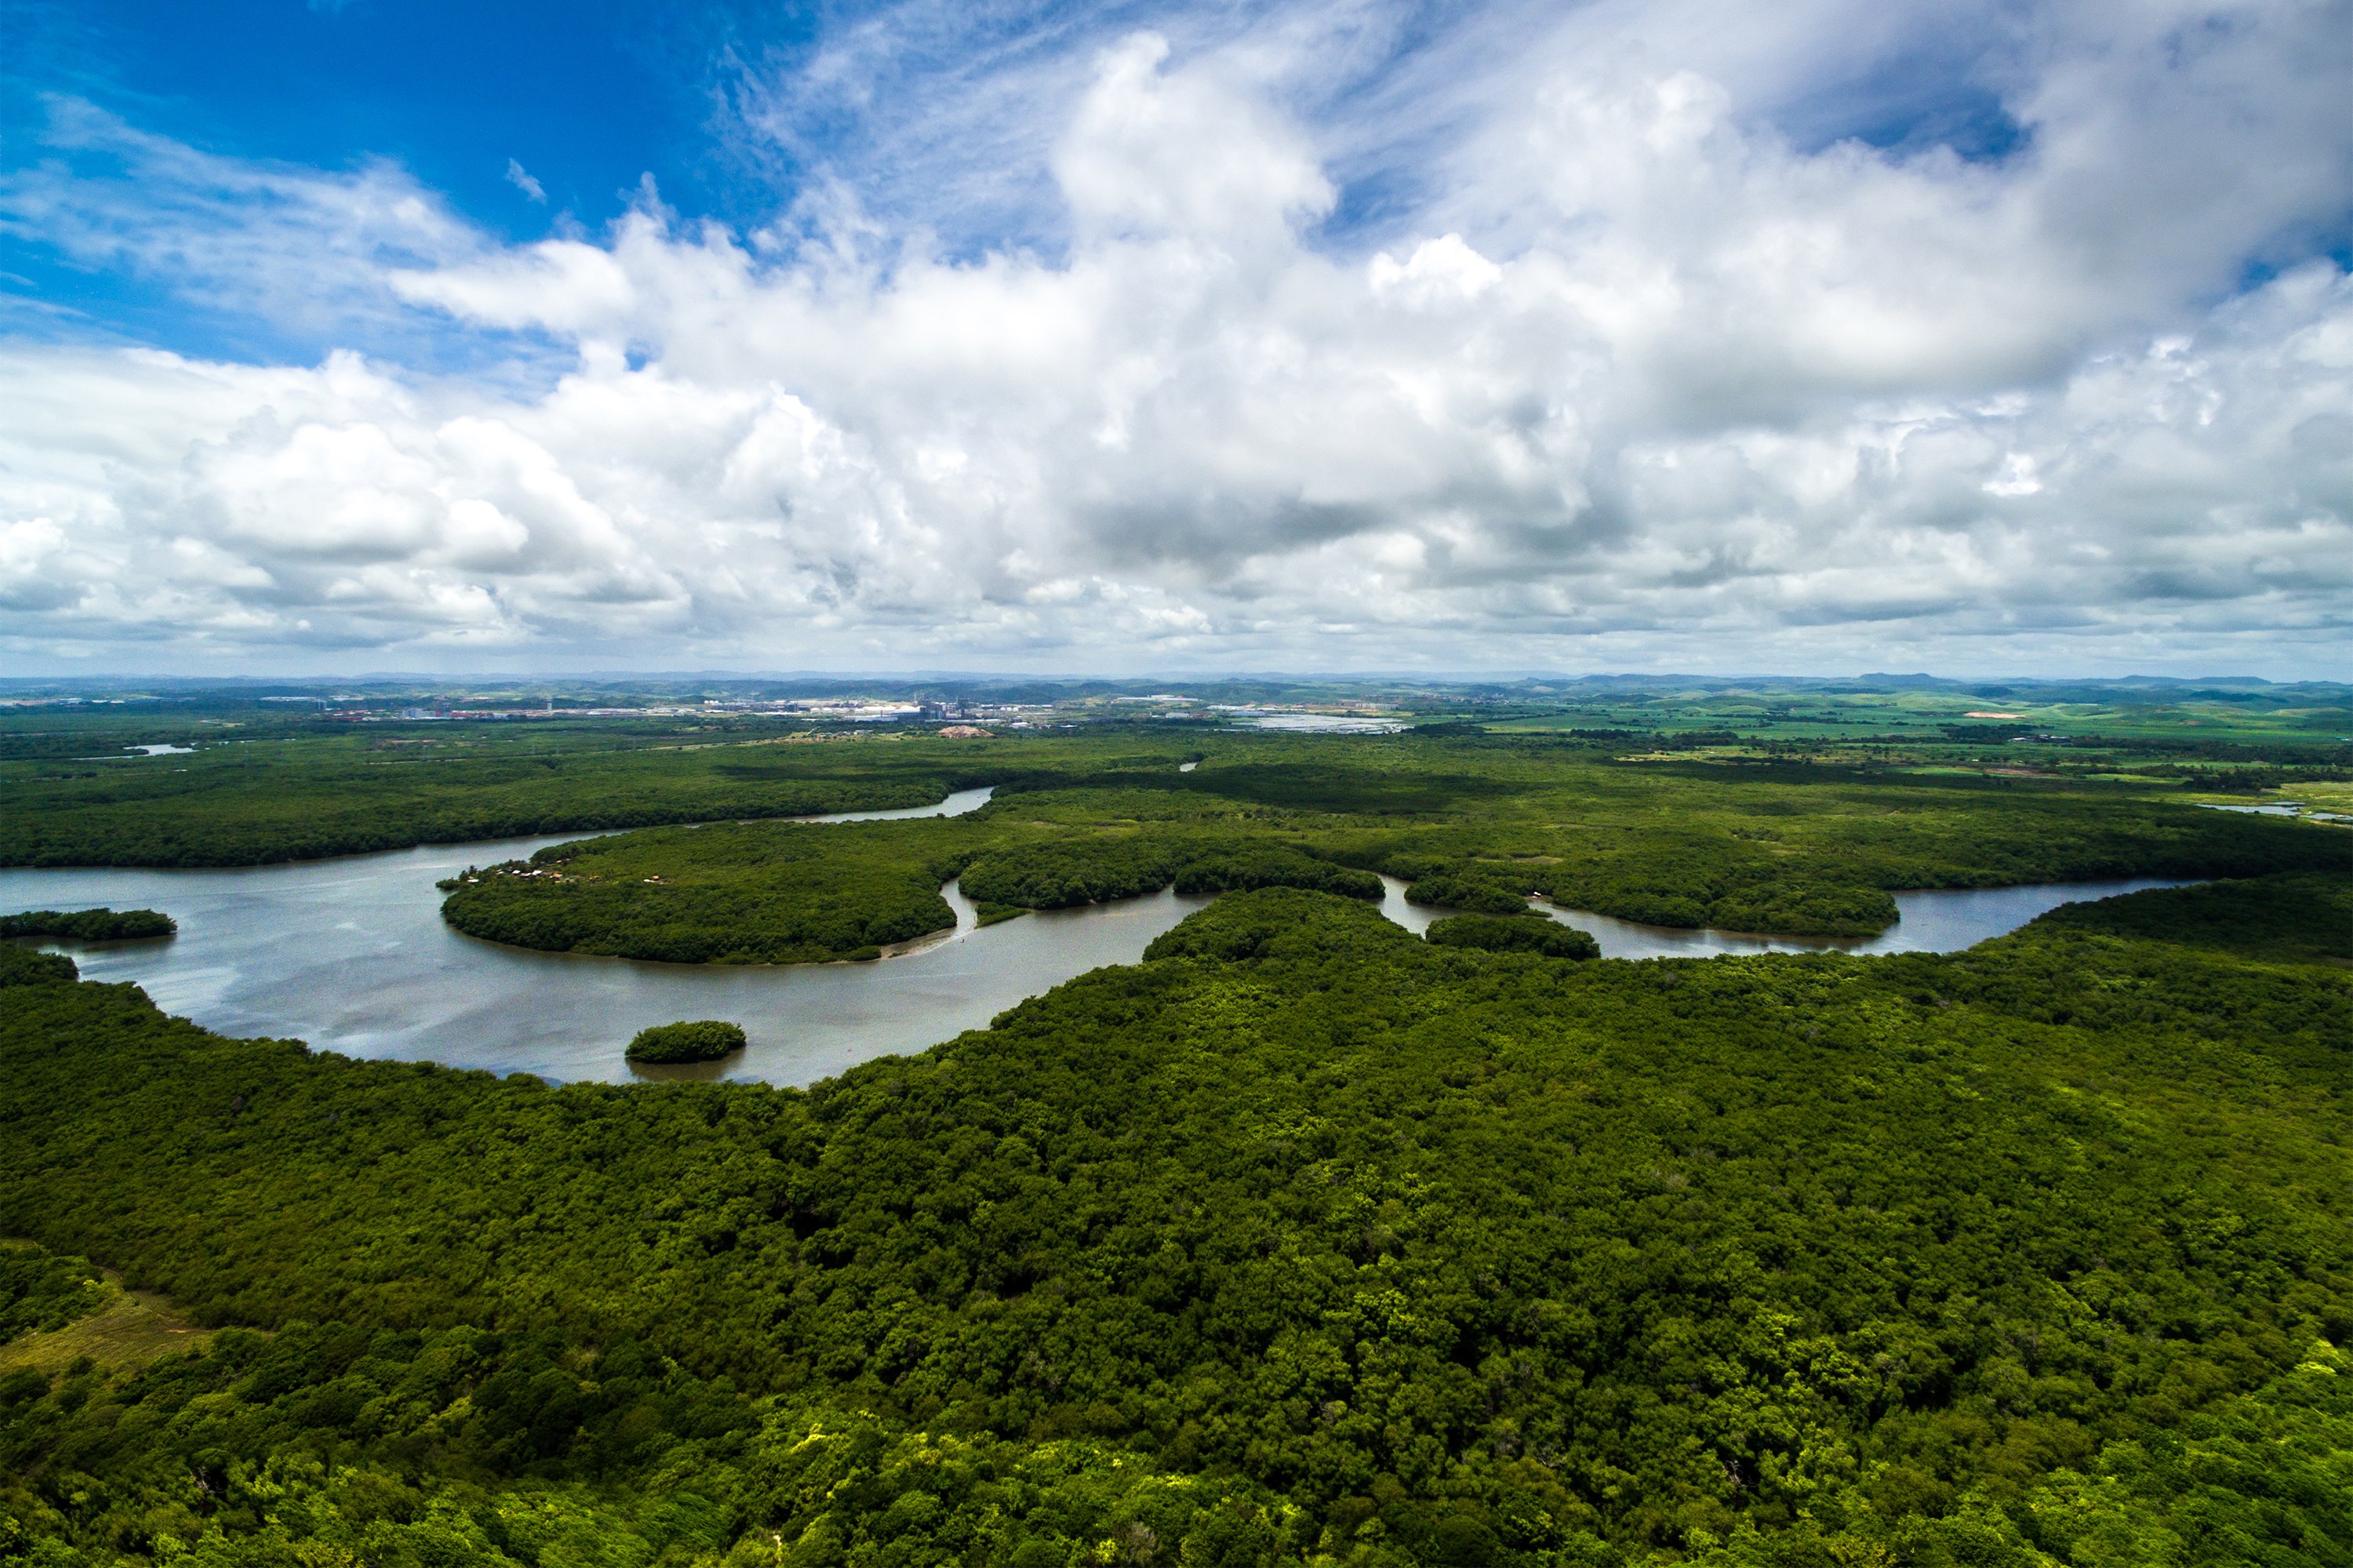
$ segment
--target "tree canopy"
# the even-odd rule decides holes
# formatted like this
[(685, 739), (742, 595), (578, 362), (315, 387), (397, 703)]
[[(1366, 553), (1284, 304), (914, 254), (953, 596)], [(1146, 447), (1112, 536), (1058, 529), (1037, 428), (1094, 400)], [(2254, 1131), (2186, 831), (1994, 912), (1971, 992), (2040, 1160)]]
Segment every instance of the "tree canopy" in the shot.
[(46, 938), (81, 941), (132, 939), (167, 937), (176, 933), (176, 924), (167, 916), (151, 909), (114, 910), (107, 907), (73, 911), (38, 910), (0, 916), (0, 939)]
[(2341, 873), (2300, 873), (2074, 907), (1963, 954), (1581, 963), (1413, 938), (1356, 900), (1282, 886), (1228, 895), (1159, 938), (1139, 966), (1094, 971), (923, 1055), (873, 1061), (804, 1093), (736, 1085), (558, 1086), (223, 1039), (158, 1012), (138, 991), (48, 975), (0, 991), (0, 1230), (108, 1264), (221, 1331), (201, 1353), (0, 1377), (0, 1548), (36, 1560), (727, 1563), (2297, 1563), (2353, 1561), (2353, 1168), (2343, 1114), (2353, 1069), (2353, 889)]
[(657, 1025), (638, 1032), (624, 1053), (629, 1060), (659, 1064), (698, 1063), (716, 1060), (744, 1048), (747, 1035), (741, 1026), (725, 1021), (703, 1020)]

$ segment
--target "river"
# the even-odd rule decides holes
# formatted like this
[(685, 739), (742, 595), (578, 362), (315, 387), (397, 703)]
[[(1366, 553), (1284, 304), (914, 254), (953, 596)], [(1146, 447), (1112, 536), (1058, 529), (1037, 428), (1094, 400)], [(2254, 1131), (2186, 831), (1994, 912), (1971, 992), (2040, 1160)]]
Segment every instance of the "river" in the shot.
[[(1927, 890), (1894, 893), (1899, 922), (1871, 938), (1798, 938), (1650, 926), (1531, 899), (1530, 908), (1592, 934), (1608, 959), (1709, 958), (1775, 952), (1840, 952), (1862, 955), (1956, 951), (2013, 930), (2061, 905), (2189, 884), (2179, 880), (2142, 878), (1968, 890)], [(1384, 914), (1418, 933), (1449, 911), (1408, 904), (1401, 880), (1385, 876)]]
[[(563, 1080), (715, 1077), (803, 1086), (878, 1055), (910, 1053), (988, 1022), (1012, 1005), (1099, 966), (1135, 962), (1150, 940), (1209, 901), (1168, 892), (1085, 908), (1036, 913), (984, 928), (955, 884), (943, 891), (958, 916), (955, 930), (875, 963), (773, 967), (689, 966), (532, 952), (465, 938), (441, 922), (437, 881), (470, 865), (523, 856), (578, 833), (415, 849), (324, 861), (229, 870), (0, 869), (0, 908), (154, 907), (175, 917), (181, 934), (166, 941), (48, 945), (73, 954), (87, 980), (140, 983), (160, 1008), (229, 1035), (293, 1037), (350, 1056), (413, 1059)], [(1894, 895), (1904, 919), (1879, 938), (1834, 943), (1661, 929), (1572, 911), (1545, 912), (1594, 932), (1609, 958), (1640, 958), (1834, 948), (1858, 952), (1956, 949), (2011, 929), (2062, 902), (2172, 884), (2143, 881)], [(621, 1049), (639, 1028), (685, 1018), (727, 1018), (746, 1029), (749, 1048), (724, 1062), (687, 1068), (638, 1068), (624, 1062)], [(986, 802), (988, 790), (964, 791), (934, 807), (814, 818), (829, 822), (960, 814)], [(1418, 932), (1439, 912), (1405, 903), (1402, 884), (1388, 878), (1383, 912)]]

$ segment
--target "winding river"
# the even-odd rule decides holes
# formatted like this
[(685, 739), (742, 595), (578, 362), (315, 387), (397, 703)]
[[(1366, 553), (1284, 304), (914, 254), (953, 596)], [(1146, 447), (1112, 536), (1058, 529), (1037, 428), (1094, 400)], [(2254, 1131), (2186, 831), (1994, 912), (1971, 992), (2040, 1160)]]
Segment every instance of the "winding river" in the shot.
[[(1650, 926), (1531, 899), (1531, 909), (1593, 934), (1605, 958), (1630, 959), (1737, 956), (1773, 952), (1840, 952), (1862, 955), (1957, 951), (2010, 931), (2064, 904), (2190, 884), (2178, 879), (2140, 878), (1969, 890), (1928, 890), (1894, 893), (1900, 917), (1897, 924), (1871, 938), (1799, 938)], [(1419, 933), (1447, 911), (1407, 904), (1401, 880), (1385, 876), (1384, 914)]]
[[(912, 1052), (987, 1022), (1010, 1006), (1099, 966), (1135, 962), (1149, 941), (1209, 901), (1168, 892), (1092, 907), (1037, 913), (984, 928), (955, 884), (943, 891), (957, 915), (956, 929), (875, 963), (765, 967), (698, 967), (530, 952), (465, 938), (441, 922), (437, 881), (471, 864), (523, 856), (579, 833), (411, 849), (335, 860), (227, 870), (0, 869), (0, 909), (153, 906), (176, 917), (181, 934), (165, 941), (52, 946), (72, 952), (87, 980), (140, 983), (160, 1007), (228, 1035), (294, 1037), (351, 1056), (412, 1059), (562, 1080), (718, 1077), (803, 1086), (878, 1055)], [(1964, 892), (1896, 894), (1902, 922), (1867, 941), (1814, 941), (1653, 928), (1566, 909), (1545, 912), (1594, 932), (1609, 958), (1646, 958), (1831, 948), (1860, 952), (1957, 949), (2010, 930), (2063, 902), (2174, 884), (2145, 880)], [(622, 1060), (626, 1041), (646, 1025), (706, 1016), (731, 1019), (747, 1030), (749, 1049), (726, 1062), (688, 1068), (638, 1068)], [(982, 789), (959, 792), (934, 807), (817, 817), (822, 822), (963, 814), (988, 799)], [(1439, 912), (1406, 904), (1402, 885), (1388, 878), (1383, 913), (1418, 932)]]

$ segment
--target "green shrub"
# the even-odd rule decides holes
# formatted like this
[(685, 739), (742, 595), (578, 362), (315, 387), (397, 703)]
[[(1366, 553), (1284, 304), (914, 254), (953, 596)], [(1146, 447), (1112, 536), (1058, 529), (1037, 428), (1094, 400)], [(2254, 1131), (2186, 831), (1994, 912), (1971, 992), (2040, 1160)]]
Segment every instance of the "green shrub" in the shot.
[(172, 918), (150, 908), (118, 911), (103, 907), (68, 912), (39, 910), (0, 917), (0, 938), (46, 938), (87, 941), (162, 938), (174, 935), (177, 927)]
[(1181, 848), (1160, 834), (1090, 834), (1060, 842), (1028, 842), (987, 853), (965, 868), (960, 883), (966, 895), (981, 903), (1039, 908), (1066, 907), (1143, 895), (1168, 885), (1177, 873)]
[(54, 1330), (104, 1307), (111, 1292), (93, 1267), (83, 1258), (57, 1255), (28, 1243), (0, 1243), (0, 1344), (22, 1335)]
[(1187, 864), (1176, 875), (1174, 885), (1179, 894), (1221, 893), (1277, 886), (1324, 892), (1377, 903), (1384, 890), (1377, 874), (1329, 863), (1284, 845), (1253, 845), (1213, 853)]
[(1482, 915), (1461, 915), (1435, 920), (1427, 932), (1427, 940), (1439, 946), (1512, 952), (1533, 952), (1555, 959), (1587, 959), (1599, 957), (1599, 945), (1590, 934), (1539, 916), (1497, 916)]
[(653, 1026), (638, 1033), (625, 1053), (629, 1060), (660, 1064), (694, 1063), (714, 1060), (744, 1048), (747, 1036), (739, 1025), (723, 1021), (705, 1020)]
[(42, 953), (0, 941), (0, 987), (72, 982), (78, 979), (78, 968), (71, 959), (61, 955)]
[(1768, 885), (1717, 899), (1707, 912), (1707, 924), (1724, 929), (1817, 936), (1865, 936), (1874, 934), (1894, 923), (1899, 915), (1891, 895), (1880, 889), (1807, 881), (1788, 881)]
[(1491, 915), (1516, 915), (1525, 911), (1525, 899), (1491, 885), (1456, 875), (1438, 874), (1420, 878), (1408, 888), (1407, 898), (1411, 903)]

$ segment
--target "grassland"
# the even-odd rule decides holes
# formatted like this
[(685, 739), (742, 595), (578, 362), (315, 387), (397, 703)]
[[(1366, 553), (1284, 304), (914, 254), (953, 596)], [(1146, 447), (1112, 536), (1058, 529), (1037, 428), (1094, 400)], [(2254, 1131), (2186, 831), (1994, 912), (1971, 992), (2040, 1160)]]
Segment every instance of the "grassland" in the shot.
[(161, 1295), (121, 1288), (118, 1278), (110, 1276), (111, 1296), (98, 1309), (51, 1330), (26, 1334), (0, 1345), (0, 1381), (17, 1373), (32, 1372), (45, 1381), (66, 1374), (85, 1361), (115, 1374), (134, 1373), (159, 1358), (203, 1351), (212, 1337), (209, 1331), (185, 1321)]

